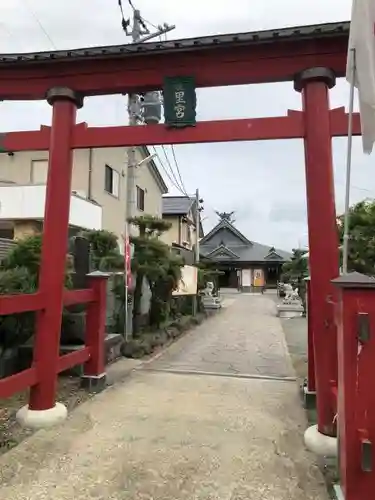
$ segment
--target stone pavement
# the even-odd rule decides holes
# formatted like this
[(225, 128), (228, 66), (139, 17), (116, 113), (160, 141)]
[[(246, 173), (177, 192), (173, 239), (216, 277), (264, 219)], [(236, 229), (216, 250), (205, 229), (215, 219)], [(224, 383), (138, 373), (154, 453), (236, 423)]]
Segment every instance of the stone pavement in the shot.
[(201, 325), (172, 346), (151, 365), (153, 369), (208, 372), (246, 376), (295, 377), (280, 321), (275, 315), (275, 306), (273, 301), (265, 298), (261, 295), (243, 295), (239, 294), (224, 296), (224, 303), (231, 306), (225, 308), (218, 316)]
[[(274, 303), (265, 296), (236, 296), (227, 308), (175, 344), (165, 353), (142, 369), (137, 370), (125, 381), (114, 386), (77, 408), (60, 428), (40, 431), (0, 458), (0, 497), (9, 500), (93, 500), (328, 500), (323, 479), (311, 456), (303, 449), (302, 434), (306, 424), (295, 382), (285, 378), (293, 374), (279, 321), (274, 314)], [(277, 377), (281, 379), (246, 378), (251, 375)]]

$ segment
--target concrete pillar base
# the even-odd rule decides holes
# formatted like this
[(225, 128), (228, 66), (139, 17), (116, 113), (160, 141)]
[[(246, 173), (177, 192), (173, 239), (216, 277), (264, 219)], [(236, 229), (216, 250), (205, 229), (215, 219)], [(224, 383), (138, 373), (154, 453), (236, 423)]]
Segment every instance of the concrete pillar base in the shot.
[(335, 500), (345, 500), (343, 492), (340, 486), (341, 485), (334, 485), (333, 488), (334, 496)]
[(334, 458), (338, 456), (338, 443), (337, 438), (328, 436), (323, 434), (318, 431), (318, 427), (319, 426), (315, 425), (310, 427), (305, 431), (304, 438), (305, 445), (308, 450), (314, 453), (319, 456), (324, 457), (330, 457)]
[(56, 403), (54, 407), (50, 409), (44, 410), (30, 410), (28, 405), (24, 406), (17, 412), (16, 417), (17, 422), (23, 427), (34, 429), (38, 429), (50, 427), (54, 426), (59, 424), (66, 419), (67, 415), (67, 408), (61, 403)]
[(100, 375), (95, 375), (91, 376), (85, 375), (81, 377), (81, 387), (88, 390), (89, 392), (98, 393), (102, 391), (106, 388), (106, 373), (104, 373)]

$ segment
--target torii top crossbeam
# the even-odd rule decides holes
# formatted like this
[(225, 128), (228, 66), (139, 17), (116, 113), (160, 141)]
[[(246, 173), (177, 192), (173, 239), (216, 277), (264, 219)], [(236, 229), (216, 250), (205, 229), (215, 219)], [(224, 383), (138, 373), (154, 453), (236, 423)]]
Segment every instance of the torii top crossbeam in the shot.
[(246, 33), (214, 36), (160, 42), (23, 54), (0, 54), (0, 99), (5, 100), (33, 100), (44, 99), (48, 90), (57, 86), (66, 86), (85, 96), (138, 92), (162, 88), (165, 75), (187, 76), (194, 74), (196, 87), (226, 86), (244, 84), (291, 81), (297, 73), (309, 67), (327, 67), (333, 70), (337, 78), (345, 75), (349, 22), (342, 22)]

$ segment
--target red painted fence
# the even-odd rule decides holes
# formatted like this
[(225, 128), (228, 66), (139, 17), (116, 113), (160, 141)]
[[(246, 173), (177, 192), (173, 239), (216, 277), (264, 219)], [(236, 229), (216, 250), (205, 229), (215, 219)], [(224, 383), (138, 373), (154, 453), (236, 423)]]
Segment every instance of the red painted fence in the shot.
[[(55, 372), (56, 380), (58, 374), (76, 365), (84, 363), (84, 375), (96, 377), (105, 373), (104, 356), (106, 294), (106, 283), (108, 275), (104, 273), (94, 272), (89, 275), (90, 288), (81, 290), (65, 291), (63, 300), (64, 306), (69, 306), (83, 303), (88, 304), (86, 319), (85, 345), (82, 349), (59, 357)], [(43, 388), (43, 384), (51, 382), (43, 376), (42, 361), (35, 359), (35, 351), (32, 365), (29, 369), (0, 380), (0, 398), (3, 399), (31, 387)], [(45, 298), (41, 292), (27, 295), (18, 295), (0, 296), (0, 315), (15, 314), (28, 311), (39, 311), (42, 315), (44, 310)], [(59, 350), (59, 337), (55, 336), (57, 344), (53, 347)]]

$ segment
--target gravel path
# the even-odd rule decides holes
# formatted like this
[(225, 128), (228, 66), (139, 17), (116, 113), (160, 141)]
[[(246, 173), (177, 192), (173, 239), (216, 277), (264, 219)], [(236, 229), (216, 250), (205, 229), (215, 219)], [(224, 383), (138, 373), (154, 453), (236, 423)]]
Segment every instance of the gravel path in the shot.
[[(40, 431), (0, 458), (0, 498), (13, 500), (178, 500), (328, 500), (323, 479), (311, 456), (303, 449), (302, 436), (306, 423), (299, 399), (297, 385), (294, 381), (242, 378), (237, 375), (258, 374), (286, 377), (293, 373), (282, 335), (281, 324), (274, 314), (274, 303), (266, 297), (240, 296), (233, 299), (232, 305), (173, 346), (157, 360), (148, 364), (152, 371), (137, 369), (126, 382), (117, 384), (75, 409), (65, 423), (58, 428)], [(171, 367), (186, 367), (189, 373), (173, 373), (162, 370)], [(192, 374), (195, 368), (201, 374)], [(220, 376), (211, 374), (219, 370)], [(202, 375), (203, 370), (212, 375)]]
[(274, 377), (294, 377), (295, 373), (287, 349), (281, 322), (275, 315), (275, 303), (264, 295), (240, 295), (225, 297), (227, 307), (217, 318), (213, 318), (201, 325), (184, 338), (177, 342), (152, 364), (150, 368), (158, 370), (170, 370), (208, 372), (220, 374), (269, 376)]

